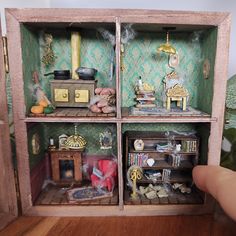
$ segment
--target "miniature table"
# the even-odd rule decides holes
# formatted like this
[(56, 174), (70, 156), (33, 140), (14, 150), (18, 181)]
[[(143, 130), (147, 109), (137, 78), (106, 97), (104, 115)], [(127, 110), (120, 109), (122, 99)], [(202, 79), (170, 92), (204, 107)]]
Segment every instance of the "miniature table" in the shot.
[(187, 102), (188, 92), (185, 88), (178, 84), (173, 87), (167, 90), (166, 97), (167, 95), (167, 104), (166, 106), (167, 110), (170, 110), (171, 105), (171, 101), (177, 101), (177, 106), (180, 107), (182, 101), (182, 110), (184, 111), (186, 110)]
[(65, 179), (61, 179), (60, 176), (60, 160), (64, 161), (68, 160), (72, 160), (74, 165), (74, 172), (73, 170), (74, 176), (74, 180), (78, 182), (81, 182), (82, 180), (82, 151), (84, 150), (62, 150), (54, 149), (56, 150), (51, 150), (49, 151), (51, 159), (52, 177), (53, 181), (57, 182), (61, 182), (65, 181)]

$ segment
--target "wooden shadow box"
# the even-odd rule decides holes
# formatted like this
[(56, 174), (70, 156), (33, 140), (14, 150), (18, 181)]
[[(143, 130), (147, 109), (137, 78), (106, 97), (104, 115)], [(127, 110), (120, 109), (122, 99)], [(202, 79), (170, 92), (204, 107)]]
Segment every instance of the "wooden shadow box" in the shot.
[[(11, 79), (17, 165), (15, 169), (19, 180), (16, 185), (18, 199), (23, 215), (56, 216), (124, 216), (194, 214), (205, 214), (213, 211), (214, 201), (205, 193), (203, 204), (174, 204), (169, 202), (165, 204), (128, 205), (124, 203), (125, 187), (124, 177), (126, 174), (123, 168), (125, 158), (123, 150), (125, 146), (123, 136), (125, 132), (134, 130), (152, 131), (153, 129), (165, 131), (190, 129), (198, 131), (203, 138), (200, 142), (199, 164), (219, 165), (223, 125), (228, 62), (228, 56), (231, 18), (229, 13), (177, 11), (106, 9), (6, 9), (7, 35), (7, 49), (9, 61), (9, 71)], [(83, 206), (75, 204), (63, 204), (35, 205), (32, 187), (36, 180), (37, 189), (41, 189), (45, 180), (50, 177), (42, 173), (47, 173), (51, 166), (48, 160), (47, 147), (50, 135), (47, 126), (63, 127), (66, 123), (72, 126), (74, 123), (85, 124), (89, 126), (87, 130), (93, 138), (100, 132), (95, 129), (98, 124), (115, 126), (114, 144), (118, 169), (117, 195), (115, 204), (102, 202)], [(45, 86), (45, 91), (50, 99), (54, 97), (50, 90), (50, 79), (43, 77), (44, 73), (59, 69), (71, 69), (70, 33), (68, 29), (72, 26), (80, 30), (82, 36), (81, 59), (81, 66), (95, 67), (98, 71), (98, 78), (97, 87), (114, 87), (116, 91), (116, 114), (110, 117), (81, 116), (74, 102), (76, 98), (64, 103), (75, 110), (76, 116), (66, 116), (67, 110), (62, 107), (63, 112), (54, 116), (30, 117), (30, 108), (34, 104), (32, 90), (32, 71), (38, 71), (42, 82)], [(175, 26), (175, 32), (170, 34), (170, 42), (177, 46), (181, 57), (189, 60), (184, 65), (184, 71), (187, 72), (188, 89), (192, 92), (192, 99), (190, 103), (205, 114), (191, 115), (187, 113), (175, 114), (162, 113), (158, 115), (130, 115), (128, 107), (133, 107), (135, 77), (141, 75), (158, 89), (162, 86), (160, 81), (167, 71), (164, 70), (165, 66), (162, 62), (168, 60), (165, 54), (158, 63), (157, 47), (165, 41), (165, 32), (162, 27)], [(1, 134), (0, 162), (4, 169), (0, 173), (0, 215), (17, 215), (17, 204), (9, 144), (9, 136), (8, 131)], [(41, 61), (42, 53), (41, 43), (43, 39), (41, 33), (43, 29), (52, 34), (54, 41), (54, 49), (57, 54), (56, 65), (47, 72)], [(5, 75), (3, 59), (3, 51), (0, 47), (1, 81), (1, 109), (0, 126), (6, 127), (8, 117), (1, 117), (7, 111), (5, 95), (2, 91)], [(41, 148), (38, 154), (34, 155), (31, 150), (32, 142), (30, 138), (33, 131), (40, 136), (41, 131), (47, 134), (40, 141)], [(122, 33), (129, 23), (138, 34), (128, 44), (123, 45)], [(198, 49), (193, 54), (189, 36), (197, 32), (202, 32)], [(103, 28), (113, 35), (115, 46), (98, 34), (97, 28)], [(210, 63), (210, 70), (208, 78), (204, 80), (203, 65), (207, 58)], [(83, 95), (86, 102), (79, 103), (78, 107), (87, 105), (92, 96), (90, 92)], [(111, 53), (113, 49), (114, 55), (113, 77), (109, 76), (111, 72)], [(60, 106), (65, 102), (58, 101), (55, 106)], [(90, 145), (97, 144), (95, 139)], [(156, 96), (161, 96), (160, 90)], [(52, 87), (58, 84), (53, 82)], [(60, 85), (65, 87), (65, 82)], [(206, 129), (207, 135), (203, 136)], [(78, 85), (73, 85), (73, 89)], [(33, 173), (35, 169), (37, 174)]]

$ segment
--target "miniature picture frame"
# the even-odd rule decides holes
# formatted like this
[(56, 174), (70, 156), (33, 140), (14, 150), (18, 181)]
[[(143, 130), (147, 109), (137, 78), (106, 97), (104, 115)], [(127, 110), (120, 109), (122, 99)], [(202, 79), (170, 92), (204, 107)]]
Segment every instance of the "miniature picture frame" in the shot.
[(38, 155), (40, 152), (40, 138), (38, 134), (39, 133), (35, 133), (35, 135), (34, 133), (31, 140), (31, 144), (32, 150), (33, 155)]
[(112, 141), (113, 143), (112, 137), (112, 133), (110, 129), (106, 129), (105, 131), (99, 134), (99, 137), (100, 149), (112, 149)]

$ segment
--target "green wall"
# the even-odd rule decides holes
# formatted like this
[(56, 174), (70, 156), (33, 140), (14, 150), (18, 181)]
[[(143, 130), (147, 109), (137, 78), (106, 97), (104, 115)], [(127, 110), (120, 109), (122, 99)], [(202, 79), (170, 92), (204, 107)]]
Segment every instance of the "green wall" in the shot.
[[(110, 56), (113, 49), (111, 45), (108, 41), (104, 40), (98, 32), (94, 30), (86, 30), (88, 31), (80, 30), (81, 38), (81, 66), (85, 67), (89, 67), (96, 68), (98, 71), (96, 78), (98, 81), (98, 87), (115, 87), (115, 75), (112, 81), (109, 81), (110, 61)], [(42, 85), (49, 98), (51, 97), (50, 90), (50, 85), (49, 81), (53, 79), (53, 75), (51, 76), (45, 77), (44, 74), (56, 70), (71, 70), (71, 47), (70, 32), (63, 30), (57, 31), (49, 29), (45, 31), (52, 34), (53, 38), (53, 50), (56, 57), (54, 65), (52, 65), (45, 67), (43, 63), (40, 62), (40, 69), (42, 81)], [(39, 35), (40, 49), (40, 59), (43, 55), (43, 47), (44, 43), (43, 34), (42, 31)]]
[[(47, 147), (48, 144), (45, 144), (45, 130), (43, 124), (37, 123), (39, 124), (32, 125), (28, 125), (28, 133), (27, 131), (28, 139), (28, 145), (29, 157), (29, 161), (30, 169), (34, 168), (45, 156), (45, 151)], [(40, 148), (38, 154), (33, 154), (32, 147), (32, 138), (34, 134), (37, 134), (39, 137)]]
[(22, 24), (21, 25), (21, 36), (22, 48), (23, 72), (24, 86), (25, 96), (26, 112), (27, 114), (30, 110), (31, 106), (34, 105), (36, 100), (34, 96), (33, 97), (34, 90), (33, 86), (34, 84), (32, 79), (32, 75), (34, 71), (40, 71), (40, 60), (38, 35), (37, 32), (33, 31), (26, 26)]
[[(115, 154), (113, 155), (117, 156), (117, 143), (116, 126), (117, 125), (108, 123), (109, 124), (101, 124), (103, 123), (98, 124), (90, 123), (91, 124), (85, 123), (79, 123), (77, 129), (79, 134), (84, 137), (87, 142), (85, 153), (91, 155), (110, 155)], [(45, 146), (48, 146), (48, 142), (49, 138), (50, 137), (54, 138), (55, 141), (58, 145), (58, 137), (62, 134), (73, 135), (74, 133), (74, 124), (69, 123), (65, 123), (49, 124), (45, 123), (44, 126), (45, 134), (44, 138)], [(111, 149), (104, 150), (100, 149), (99, 138), (99, 134), (105, 131), (108, 127), (111, 131), (113, 136), (113, 148)]]
[[(170, 34), (170, 43), (177, 49), (180, 59), (180, 63), (176, 70), (180, 76), (184, 79), (185, 86), (188, 90), (190, 95), (189, 104), (206, 112), (211, 112), (211, 107), (213, 90), (214, 66), (217, 31), (216, 28), (199, 32), (174, 32)], [(36, 70), (39, 72), (41, 86), (50, 99), (50, 81), (54, 76), (45, 77), (44, 74), (55, 70), (66, 69), (71, 69), (71, 51), (70, 32), (64, 29), (52, 29), (50, 28), (33, 30), (27, 26), (21, 24), (23, 62), (24, 86), (26, 102), (26, 110), (29, 111), (31, 106), (36, 102), (33, 96), (33, 89), (32, 72)], [(125, 46), (125, 51), (123, 60), (125, 69), (121, 74), (121, 78), (122, 106), (126, 107), (134, 105), (134, 86), (139, 75), (144, 81), (155, 87), (158, 105), (162, 106), (163, 86), (162, 80), (166, 74), (173, 70), (168, 65), (168, 55), (162, 53), (157, 55), (157, 50), (158, 46), (165, 42), (166, 34), (155, 32), (138, 32), (137, 36), (127, 44)], [(115, 75), (112, 81), (109, 81), (109, 77), (112, 47), (108, 41), (103, 39), (101, 35), (95, 30), (87, 30), (81, 29), (81, 66), (92, 67), (98, 69), (98, 73), (96, 77), (99, 86), (105, 87), (110, 86), (115, 87)], [(88, 142), (86, 153), (90, 154), (109, 155), (117, 153), (116, 140), (114, 144), (113, 152), (109, 151), (100, 150), (99, 143), (99, 133), (105, 130), (108, 125), (114, 132), (114, 141), (116, 138), (116, 126), (111, 124), (107, 125), (103, 124), (83, 124), (79, 125), (78, 129), (80, 134), (85, 137)], [(122, 132), (129, 130), (147, 130), (164, 131), (168, 130), (187, 131), (197, 130), (193, 124), (124, 124), (122, 127)], [(69, 135), (74, 133), (74, 129), (73, 124), (57, 123), (59, 124), (43, 124), (38, 132), (42, 138), (44, 150), (47, 148), (48, 140), (51, 135), (56, 141), (58, 136), (64, 133)], [(43, 55), (44, 37), (44, 32), (51, 33), (53, 37), (53, 49), (56, 57), (55, 64), (50, 66), (45, 67), (41, 61)], [(202, 71), (203, 62), (207, 57), (210, 61), (211, 67), (209, 79), (204, 81)], [(40, 158), (36, 158), (30, 152), (30, 166), (33, 167), (44, 154), (40, 152)], [(29, 130), (29, 140), (31, 134), (32, 130)], [(207, 147), (207, 137), (204, 142)]]
[(201, 68), (200, 73), (201, 73), (199, 77), (201, 78), (198, 85), (199, 94), (198, 95), (198, 106), (201, 110), (210, 114), (211, 114), (212, 108), (213, 91), (214, 73), (214, 68), (216, 52), (217, 34), (217, 28), (215, 28), (203, 32), (203, 37), (201, 38), (202, 46), (202, 54), (203, 60), (208, 59), (210, 63), (210, 69), (209, 78), (204, 80), (202, 72), (203, 64), (204, 61), (201, 62)]
[[(124, 64), (125, 68), (122, 75), (122, 106), (127, 107), (134, 105), (134, 100), (135, 96), (134, 91), (134, 86), (139, 76), (142, 76), (144, 82), (146, 82), (155, 87), (156, 93), (156, 98), (159, 106), (163, 106), (163, 91), (164, 89), (162, 80), (163, 80), (166, 74), (170, 73), (173, 69), (168, 66), (168, 55), (164, 53), (157, 54), (157, 49), (161, 44), (165, 43), (166, 35), (162, 33), (154, 32), (138, 32), (137, 37), (125, 46)], [(194, 41), (195, 36), (195, 32), (182, 33), (180, 32), (170, 32), (170, 42), (176, 49), (179, 55), (179, 65), (176, 69), (177, 73), (184, 79), (184, 83), (190, 94), (189, 103), (192, 107), (197, 107), (197, 102), (198, 84), (200, 80), (199, 73), (201, 70), (201, 48), (202, 46), (200, 41)]]
[(127, 124), (123, 124), (122, 127), (122, 133), (124, 133), (126, 131), (161, 131), (182, 131), (180, 132), (189, 131), (193, 131), (195, 130), (195, 126), (194, 124), (180, 123), (181, 124), (175, 123), (160, 123), (156, 124), (148, 123), (131, 123)]
[[(217, 29), (210, 29), (205, 31), (193, 32), (170, 32), (170, 42), (177, 50), (180, 59), (180, 63), (176, 70), (180, 76), (184, 79), (184, 83), (190, 94), (188, 103), (193, 107), (198, 108), (206, 112), (211, 112), (211, 108), (213, 89), (214, 69)], [(71, 69), (71, 51), (70, 32), (63, 29), (47, 29), (34, 31), (22, 25), (21, 29), (22, 33), (24, 70), (24, 75), (27, 106), (27, 111), (32, 104), (32, 71), (38, 70), (40, 75), (41, 85), (49, 98), (51, 97), (50, 90), (50, 81), (54, 76), (45, 77), (44, 74), (55, 70), (66, 69)], [(155, 87), (158, 105), (162, 107), (163, 85), (162, 80), (166, 74), (173, 70), (168, 65), (168, 55), (164, 53), (157, 54), (157, 47), (165, 42), (166, 34), (158, 32), (137, 32), (137, 36), (127, 44), (125, 44), (125, 51), (123, 61), (125, 69), (121, 74), (122, 106), (127, 107), (134, 105), (134, 86), (139, 76), (142, 76), (144, 82), (146, 82)], [(96, 78), (98, 81), (98, 86), (105, 87), (110, 86), (115, 87), (115, 75), (112, 81), (109, 80), (110, 67), (112, 47), (108, 40), (103, 39), (101, 35), (95, 30), (87, 30), (81, 29), (81, 66), (97, 68), (98, 72)], [(43, 55), (44, 37), (44, 32), (51, 33), (53, 37), (53, 48), (56, 58), (54, 65), (45, 67), (41, 61)], [(210, 75), (208, 80), (204, 80), (202, 70), (203, 62), (206, 58), (209, 59), (211, 66)]]

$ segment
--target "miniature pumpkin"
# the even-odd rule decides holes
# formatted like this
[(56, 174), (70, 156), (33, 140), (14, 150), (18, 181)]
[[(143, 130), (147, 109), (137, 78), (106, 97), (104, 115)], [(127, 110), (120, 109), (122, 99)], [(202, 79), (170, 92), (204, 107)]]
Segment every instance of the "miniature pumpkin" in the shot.
[(37, 106), (32, 106), (31, 108), (31, 112), (35, 114), (42, 114), (44, 110), (44, 107), (40, 105), (35, 105)]
[(48, 105), (48, 102), (44, 99), (43, 99), (39, 101), (38, 105), (45, 107), (49, 106)]

